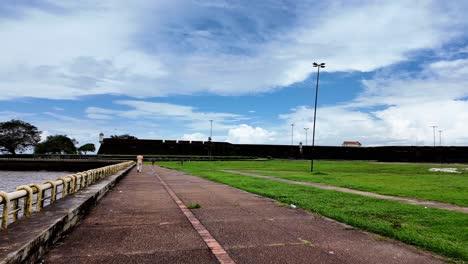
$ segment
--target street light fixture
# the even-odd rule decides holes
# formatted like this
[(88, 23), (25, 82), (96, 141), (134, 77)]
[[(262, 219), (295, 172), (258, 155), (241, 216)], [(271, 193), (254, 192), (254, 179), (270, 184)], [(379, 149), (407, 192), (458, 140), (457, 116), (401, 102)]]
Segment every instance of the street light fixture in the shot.
[(309, 128), (304, 128), (304, 129), (306, 133), (305, 132), (306, 137), (305, 144), (307, 147), (308, 137), (308, 132)]
[(295, 145), (293, 143), (294, 127), (294, 123), (292, 123), (291, 126), (291, 132), (292, 130), (291, 135), (291, 145)]
[(318, 88), (319, 80), (320, 68), (325, 68), (325, 63), (318, 63), (314, 62), (313, 65), (313, 67), (317, 67), (316, 89), (315, 100), (314, 115), (313, 126), (313, 130), (312, 149), (311, 168), (311, 172), (313, 172), (314, 163), (314, 159), (315, 149), (314, 150), (315, 142), (315, 138), (316, 118), (317, 103), (318, 97)]

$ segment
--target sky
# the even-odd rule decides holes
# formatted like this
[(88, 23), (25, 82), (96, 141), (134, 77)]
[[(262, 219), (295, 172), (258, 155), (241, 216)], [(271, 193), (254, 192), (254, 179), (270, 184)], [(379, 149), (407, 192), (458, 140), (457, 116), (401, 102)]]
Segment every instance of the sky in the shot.
[(344, 141), (359, 141), (365, 146), (429, 146), (436, 145), (468, 146), (468, 19), (468, 1), (393, 0), (385, 1), (350, 0), (311, 1), (293, 0), (160, 0), (156, 1), (136, 0), (67, 1), (55, 0), (2, 0), (0, 6), (0, 122), (17, 119), (31, 123), (40, 129), (44, 140), (48, 135), (65, 134), (82, 143), (98, 143), (99, 132), (109, 135), (130, 134), (142, 139), (207, 140), (211, 132), (214, 141), (260, 144), (311, 144), (317, 74), (314, 62), (327, 64), (320, 70), (315, 145), (339, 146)]

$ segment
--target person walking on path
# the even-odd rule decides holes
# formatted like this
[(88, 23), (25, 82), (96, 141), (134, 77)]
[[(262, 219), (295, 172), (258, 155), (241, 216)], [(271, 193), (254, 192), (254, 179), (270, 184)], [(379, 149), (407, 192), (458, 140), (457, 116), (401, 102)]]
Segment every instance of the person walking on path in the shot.
[(141, 172), (142, 171), (143, 157), (142, 155), (138, 155), (136, 159), (137, 159), (137, 172)]

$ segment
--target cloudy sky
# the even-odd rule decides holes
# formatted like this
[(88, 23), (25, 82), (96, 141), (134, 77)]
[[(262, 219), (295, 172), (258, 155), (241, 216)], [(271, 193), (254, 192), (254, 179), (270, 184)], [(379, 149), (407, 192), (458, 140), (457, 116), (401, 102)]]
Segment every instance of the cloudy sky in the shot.
[(442, 145), (468, 145), (468, 36), (468, 1), (391, 0), (385, 1), (351, 0), (321, 1), (277, 0), (196, 0), (120, 1), (2, 0), (0, 6), (0, 120), (21, 119), (36, 125), (45, 135), (66, 134), (83, 143), (97, 143), (99, 134), (131, 134), (139, 138), (166, 139), (207, 140), (213, 119), (213, 140), (243, 143), (291, 144), (292, 123), (294, 144), (305, 143), (306, 127), (310, 145), (315, 95), (316, 70), (312, 62), (325, 62), (327, 67), (321, 70), (317, 117), (316, 145), (339, 145), (345, 140), (358, 140), (367, 146), (384, 145), (433, 145), (433, 124), (436, 128), (436, 145), (441, 134)]

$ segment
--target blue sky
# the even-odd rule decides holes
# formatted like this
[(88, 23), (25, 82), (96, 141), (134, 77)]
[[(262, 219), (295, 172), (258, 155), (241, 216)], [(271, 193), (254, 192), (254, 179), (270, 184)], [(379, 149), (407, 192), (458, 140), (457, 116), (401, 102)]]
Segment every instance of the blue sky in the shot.
[(209, 120), (213, 120), (213, 140), (241, 143), (291, 144), (291, 124), (294, 124), (294, 143), (305, 142), (305, 128), (312, 128), (316, 68), (311, 67), (313, 62), (325, 62), (327, 66), (320, 75), (316, 141), (317, 145), (339, 145), (346, 140), (360, 140), (365, 146), (386, 145), (433, 145), (432, 124), (437, 126), (437, 145), (440, 131), (443, 145), (468, 145), (468, 38), (466, 14), (468, 5), (467, 1), (287, 1), (275, 0), (253, 1), (203, 0), (139, 1), (66, 1), (50, 0), (13, 1), (5, 0), (0, 6), (0, 120), (21, 119), (36, 125), (46, 135), (67, 134), (82, 143), (97, 143), (100, 131), (107, 135), (128, 133), (140, 138), (206, 140), (210, 132)]

